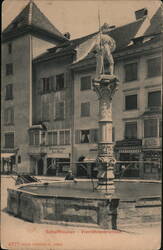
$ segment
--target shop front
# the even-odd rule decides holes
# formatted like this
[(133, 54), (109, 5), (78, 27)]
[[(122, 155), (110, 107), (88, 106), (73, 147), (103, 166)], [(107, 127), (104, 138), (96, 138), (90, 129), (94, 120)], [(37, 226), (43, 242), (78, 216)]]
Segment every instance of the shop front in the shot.
[(70, 146), (58, 146), (54, 147), (50, 147), (47, 152), (47, 168), (46, 175), (53, 176), (65, 176), (68, 171), (70, 167), (70, 162), (71, 150)]
[(161, 179), (162, 165), (162, 157), (161, 144), (161, 140), (158, 138), (144, 138), (143, 141), (143, 151), (144, 169), (144, 178), (159, 179)]
[(2, 150), (1, 155), (1, 174), (11, 174), (16, 173), (18, 161), (17, 156), (17, 150), (8, 150), (6, 151)]
[(142, 161), (143, 157), (142, 148), (142, 140), (138, 139), (126, 140), (118, 141), (117, 140), (115, 147), (115, 153), (117, 162), (116, 167), (115, 173), (116, 172), (118, 177), (125, 178), (138, 178), (143, 177), (143, 165)]

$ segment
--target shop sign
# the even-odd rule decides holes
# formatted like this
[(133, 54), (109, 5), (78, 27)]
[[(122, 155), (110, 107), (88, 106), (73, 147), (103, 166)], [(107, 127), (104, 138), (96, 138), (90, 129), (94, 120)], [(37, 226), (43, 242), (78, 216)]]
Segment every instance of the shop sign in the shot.
[(160, 142), (159, 138), (147, 138), (143, 140), (143, 146), (148, 147), (156, 146), (160, 146)]
[(70, 148), (68, 147), (51, 147), (53, 148), (49, 148), (48, 153), (57, 153), (61, 154), (64, 153), (62, 154), (69, 153), (70, 153)]
[(47, 153), (48, 157), (61, 158), (69, 158), (70, 154), (70, 147), (53, 147), (49, 148)]
[(140, 139), (124, 139), (126, 140), (117, 141), (115, 146), (117, 147), (121, 147), (134, 146), (141, 146), (142, 144), (142, 140)]

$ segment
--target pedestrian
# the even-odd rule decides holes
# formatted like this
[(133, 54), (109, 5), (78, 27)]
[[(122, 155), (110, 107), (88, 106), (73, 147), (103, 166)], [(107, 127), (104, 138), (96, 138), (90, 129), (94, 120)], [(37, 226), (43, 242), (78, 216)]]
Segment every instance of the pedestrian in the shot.
[(72, 173), (72, 170), (69, 170), (65, 177), (65, 180), (72, 180), (76, 183), (77, 182), (74, 177)]
[(111, 225), (113, 230), (117, 230), (117, 210), (119, 203), (119, 199), (111, 199), (111, 201), (108, 200), (107, 202), (108, 216), (111, 216)]
[(126, 169), (125, 165), (122, 165), (121, 168), (121, 177), (125, 176), (124, 175), (124, 173)]

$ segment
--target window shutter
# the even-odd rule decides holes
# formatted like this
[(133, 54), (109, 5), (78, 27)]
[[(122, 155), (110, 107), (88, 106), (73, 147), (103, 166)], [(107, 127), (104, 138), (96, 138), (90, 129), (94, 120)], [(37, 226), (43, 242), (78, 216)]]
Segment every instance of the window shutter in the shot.
[(51, 91), (55, 91), (56, 90), (55, 81), (55, 76), (50, 76), (49, 79), (50, 85), (50, 89)]
[(8, 118), (8, 109), (5, 109), (4, 114), (4, 123), (7, 124)]
[(38, 94), (42, 94), (43, 92), (43, 79), (42, 78), (38, 80)]
[(64, 119), (64, 102), (62, 102), (59, 104), (60, 114), (60, 118), (63, 119)]
[(14, 110), (15, 109), (11, 108), (11, 124), (14, 124)]
[(75, 144), (80, 144), (80, 130), (76, 130), (75, 133)]
[(55, 103), (55, 119), (59, 119), (60, 116), (59, 103)]
[(64, 87), (66, 88), (71, 86), (71, 72), (72, 71), (68, 70), (64, 73)]
[(90, 132), (90, 143), (97, 143), (98, 141), (98, 129), (91, 129)]

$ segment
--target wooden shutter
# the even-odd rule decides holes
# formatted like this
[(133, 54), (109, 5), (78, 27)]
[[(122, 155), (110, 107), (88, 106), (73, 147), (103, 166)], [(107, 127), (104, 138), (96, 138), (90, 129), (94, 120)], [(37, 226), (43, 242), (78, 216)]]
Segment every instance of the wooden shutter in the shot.
[(59, 104), (60, 116), (61, 119), (64, 119), (64, 102), (60, 102)]
[(67, 69), (65, 73), (64, 74), (64, 88), (68, 88), (69, 87), (70, 89), (71, 83), (71, 71)]
[(5, 109), (4, 112), (4, 123), (7, 124), (8, 120), (8, 109)]
[(11, 124), (14, 124), (14, 110), (15, 109), (11, 108)]
[(80, 144), (80, 130), (75, 130), (75, 144)]
[(38, 86), (37, 87), (39, 96), (40, 95), (43, 93), (43, 79), (42, 78), (38, 80), (38, 85), (37, 83)]
[(98, 129), (90, 129), (90, 143), (97, 143), (98, 141)]
[(55, 91), (56, 90), (55, 77), (56, 76), (50, 76), (49, 79), (50, 87), (50, 91)]

